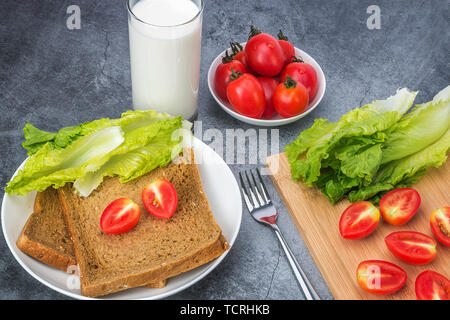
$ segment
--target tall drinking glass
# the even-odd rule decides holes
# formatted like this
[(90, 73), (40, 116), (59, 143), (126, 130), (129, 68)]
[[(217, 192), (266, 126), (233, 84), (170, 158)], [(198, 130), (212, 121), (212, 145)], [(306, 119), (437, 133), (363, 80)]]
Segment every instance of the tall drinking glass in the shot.
[(133, 109), (149, 109), (181, 116), (186, 119), (192, 119), (196, 117), (197, 111), (200, 65), (203, 0), (127, 0), (129, 32)]

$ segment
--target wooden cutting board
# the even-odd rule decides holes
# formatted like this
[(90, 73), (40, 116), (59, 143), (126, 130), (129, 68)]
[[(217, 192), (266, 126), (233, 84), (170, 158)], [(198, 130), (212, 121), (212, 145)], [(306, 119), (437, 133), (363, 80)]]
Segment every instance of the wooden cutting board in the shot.
[[(428, 269), (436, 271), (450, 279), (450, 248), (438, 244), (436, 258), (429, 264), (422, 266), (409, 265), (396, 258), (386, 247), (384, 238), (393, 231), (411, 230), (418, 231), (432, 236), (429, 223), (430, 215), (432, 211), (442, 206), (450, 205), (450, 161), (439, 168), (432, 168), (428, 170), (426, 175), (414, 186), (421, 196), (422, 201), (419, 210), (410, 222), (402, 226), (393, 226), (381, 221), (374, 233), (365, 239), (357, 240), (348, 240), (341, 237), (338, 229), (338, 225), (341, 214), (350, 203), (346, 200), (341, 201), (333, 206), (323, 194), (317, 189), (308, 187), (302, 183), (291, 179), (289, 166), (286, 155), (283, 153), (267, 157), (267, 163), (272, 180), (327, 284), (335, 299), (416, 299), (414, 287), (416, 276), (423, 271)], [(361, 261), (371, 259), (385, 260), (397, 264), (407, 272), (408, 278), (406, 285), (396, 293), (385, 296), (379, 296), (368, 293), (361, 289), (356, 281), (356, 268)]]

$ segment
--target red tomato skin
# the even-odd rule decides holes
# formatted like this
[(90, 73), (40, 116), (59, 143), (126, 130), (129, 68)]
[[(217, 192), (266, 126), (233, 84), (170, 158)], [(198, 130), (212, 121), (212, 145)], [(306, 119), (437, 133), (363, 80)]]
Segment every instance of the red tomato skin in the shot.
[(295, 55), (295, 49), (293, 45), (288, 41), (284, 40), (278, 40), (283, 52), (284, 56), (284, 65), (286, 65), (290, 63), (292, 59)]
[(441, 244), (445, 246), (450, 247), (450, 230), (446, 230), (445, 227), (450, 225), (450, 206), (444, 206), (432, 212), (430, 219), (430, 227), (432, 232), (434, 236)]
[(274, 94), (273, 99), (273, 104), (275, 109), (282, 117), (287, 118), (292, 117), (298, 115), (302, 113), (306, 110), (308, 106), (309, 98), (308, 93), (305, 87), (300, 83), (296, 84), (295, 88), (286, 88), (285, 83), (280, 83), (277, 87)]
[(246, 44), (244, 51), (245, 51), (247, 61), (250, 68), (257, 73), (263, 76), (270, 77), (278, 75), (281, 71), (284, 65), (284, 53), (277, 39), (268, 34), (262, 33), (250, 38)]
[[(391, 294), (399, 290), (406, 284), (407, 278), (407, 273), (400, 267), (392, 263), (386, 261), (380, 260), (367, 260), (363, 261), (358, 265), (356, 273), (358, 283), (362, 289), (370, 293), (378, 295), (384, 295)], [(368, 285), (369, 278), (364, 276), (368, 270), (370, 266), (374, 271), (378, 268), (381, 275), (392, 275), (390, 276), (380, 277), (380, 288), (370, 288)], [(389, 280), (393, 280), (392, 284), (389, 283)]]
[(416, 298), (419, 300), (450, 300), (450, 281), (443, 275), (431, 270), (426, 270), (418, 275), (415, 282), (415, 288)]
[(312, 101), (316, 94), (318, 89), (318, 81), (317, 74), (314, 68), (310, 65), (306, 63), (302, 62), (290, 62), (284, 69), (281, 74), (280, 79), (280, 83), (286, 80), (288, 75), (294, 80), (298, 83), (302, 83), (308, 91), (309, 96), (309, 100)]
[[(432, 238), (422, 233), (413, 231), (397, 231), (399, 232), (394, 232), (385, 237), (385, 242), (389, 250), (399, 259), (409, 264), (418, 265), (423, 265), (431, 262), (436, 256), (436, 241)], [(421, 247), (420, 245), (414, 246), (407, 243), (415, 242), (422, 243), (432, 247)], [(413, 247), (409, 251), (409, 247)]]
[[(385, 221), (393, 225), (397, 226), (404, 225), (412, 219), (416, 213), (420, 205), (421, 201), (420, 195), (415, 189), (409, 188), (399, 188), (391, 191), (382, 197), (380, 201), (380, 211), (382, 216)], [(393, 211), (397, 215), (393, 217)], [(393, 207), (396, 210), (392, 210)]]
[[(239, 52), (233, 56), (233, 60), (235, 60), (239, 61), (243, 64), (245, 68), (247, 73), (252, 73), (253, 75), (253, 72), (249, 66), (248, 64), (246, 55), (244, 51), (241, 51)], [(243, 73), (242, 71), (241, 73)]]
[[(154, 216), (160, 218), (164, 219), (168, 219), (173, 216), (175, 212), (177, 207), (178, 199), (177, 193), (175, 188), (170, 181), (161, 178), (156, 180), (150, 184), (145, 187), (142, 191), (141, 196), (144, 206), (149, 213)], [(154, 205), (156, 202), (157, 206)]]
[(231, 62), (219, 64), (215, 72), (214, 81), (214, 86), (219, 96), (224, 99), (227, 99), (226, 89), (230, 81), (230, 77), (232, 73), (231, 69), (232, 67), (235, 72), (239, 72), (243, 74), (247, 72), (246, 68), (240, 61), (236, 60), (232, 60)]
[[(128, 198), (119, 198), (110, 203), (104, 210), (101, 216), (100, 221), (100, 226), (101, 230), (105, 233), (114, 234), (120, 234), (128, 231), (135, 227), (139, 220), (140, 216), (140, 208), (135, 202)], [(118, 212), (120, 215), (118, 218), (116, 215)], [(125, 212), (124, 208), (128, 208)]]
[(227, 95), (228, 99), (237, 112), (245, 116), (258, 119), (261, 118), (266, 106), (264, 90), (256, 77), (251, 74), (247, 73), (242, 75), (238, 78), (230, 82), (227, 88)]
[(264, 112), (262, 116), (264, 118), (268, 118), (272, 116), (275, 112), (275, 110), (273, 104), (273, 96), (278, 85), (278, 83), (275, 79), (267, 77), (257, 77), (258, 82), (260, 83), (263, 88), (265, 96), (266, 102), (266, 106)]
[[(374, 232), (378, 225), (379, 224), (380, 216), (378, 209), (371, 203), (367, 201), (360, 201), (350, 205), (350, 206), (345, 209), (341, 216), (339, 223), (339, 229), (340, 233), (343, 238), (348, 239), (355, 240), (364, 238), (368, 236), (373, 232)], [(367, 219), (361, 221), (359, 225), (356, 225), (354, 229), (350, 227), (356, 219), (358, 219), (360, 211), (363, 213), (368, 212)]]

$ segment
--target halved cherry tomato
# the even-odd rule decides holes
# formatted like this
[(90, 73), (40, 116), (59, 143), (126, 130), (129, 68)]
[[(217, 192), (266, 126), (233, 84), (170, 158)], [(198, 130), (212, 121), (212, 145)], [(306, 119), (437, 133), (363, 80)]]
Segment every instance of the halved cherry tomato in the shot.
[(260, 83), (264, 91), (266, 102), (266, 106), (263, 114), (262, 117), (265, 118), (271, 117), (275, 112), (275, 110), (273, 104), (273, 96), (276, 89), (278, 85), (278, 83), (275, 79), (268, 77), (257, 77), (258, 82)]
[(133, 228), (138, 223), (140, 216), (140, 208), (135, 202), (128, 198), (119, 198), (110, 203), (104, 210), (100, 219), (100, 227), (103, 232), (111, 234), (118, 234), (126, 232)]
[(350, 205), (343, 213), (340, 219), (339, 225), (339, 229), (340, 233), (344, 238), (349, 239), (360, 239), (366, 237), (374, 231), (378, 225), (380, 218), (380, 214), (377, 208), (371, 203), (367, 201), (360, 201)]
[(286, 65), (291, 62), (292, 58), (296, 57), (295, 56), (295, 49), (293, 45), (288, 41), (288, 37), (286, 37), (283, 33), (281, 29), (277, 35), (279, 43), (283, 51), (284, 57), (284, 64)]
[(309, 99), (307, 91), (302, 84), (295, 81), (288, 76), (288, 78), (284, 82), (279, 84), (276, 89), (273, 98), (273, 104), (275, 109), (282, 117), (287, 118), (295, 116), (300, 114), (305, 111), (308, 105)]
[(416, 296), (418, 300), (450, 300), (450, 281), (444, 276), (436, 272), (430, 270), (426, 270), (417, 276), (415, 283), (415, 290)]
[(149, 213), (159, 218), (167, 219), (171, 217), (174, 213), (177, 207), (178, 197), (175, 189), (171, 182), (165, 179), (158, 179), (144, 188), (141, 195), (144, 206)]
[(368, 292), (375, 294), (384, 295), (393, 293), (399, 290), (405, 285), (407, 278), (406, 272), (398, 266), (390, 262), (379, 260), (367, 260), (359, 263), (357, 270), (357, 281), (361, 288)]
[(228, 85), (231, 80), (230, 78), (232, 73), (231, 69), (233, 69), (235, 72), (246, 73), (246, 68), (241, 62), (237, 60), (233, 60), (233, 57), (229, 56), (227, 49), (225, 56), (222, 59), (222, 63), (217, 67), (214, 78), (214, 86), (218, 94), (221, 98), (226, 99), (227, 95), (226, 90)]
[(404, 224), (411, 220), (417, 211), (420, 205), (421, 201), (420, 195), (415, 189), (409, 188), (400, 188), (391, 191), (382, 197), (380, 201), (380, 211), (382, 216), (385, 221), (393, 225), (399, 226)]
[(310, 65), (297, 58), (294, 58), (291, 63), (286, 66), (282, 72), (280, 78), (280, 83), (286, 80), (288, 75), (297, 82), (302, 83), (308, 91), (309, 96), (309, 100), (312, 101), (316, 94), (318, 89), (318, 81), (317, 74), (314, 68)]
[(442, 244), (446, 246), (450, 247), (450, 206), (444, 206), (432, 212), (430, 220), (430, 224), (432, 232), (436, 239)]
[(227, 88), (227, 96), (230, 103), (235, 108), (237, 112), (245, 116), (253, 118), (261, 118), (266, 106), (266, 100), (263, 88), (256, 78), (256, 77), (248, 73), (245, 74), (233, 73), (232, 79)]
[(270, 77), (278, 75), (281, 71), (284, 65), (284, 53), (277, 39), (270, 35), (265, 33), (263, 33), (252, 26), (251, 28), (250, 37), (245, 47), (245, 53), (248, 64), (252, 70), (263, 76)]
[(385, 242), (389, 250), (398, 258), (406, 263), (418, 265), (426, 264), (432, 261), (436, 255), (436, 241), (431, 237), (419, 232), (411, 231), (398, 231), (390, 234), (385, 238)]

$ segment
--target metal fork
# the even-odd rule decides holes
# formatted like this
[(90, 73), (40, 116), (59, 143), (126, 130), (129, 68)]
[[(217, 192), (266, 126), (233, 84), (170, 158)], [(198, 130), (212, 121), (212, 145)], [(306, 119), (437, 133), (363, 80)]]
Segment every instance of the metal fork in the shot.
[(276, 221), (278, 214), (269, 196), (261, 175), (258, 169), (255, 169), (259, 182), (258, 184), (252, 170), (244, 171), (245, 177), (247, 181), (248, 189), (244, 181), (242, 173), (239, 171), (239, 176), (244, 200), (248, 210), (254, 219), (261, 223), (272, 227), (276, 234), (286, 255), (301, 289), (307, 300), (321, 300), (320, 296), (317, 293), (300, 266), (277, 225)]

